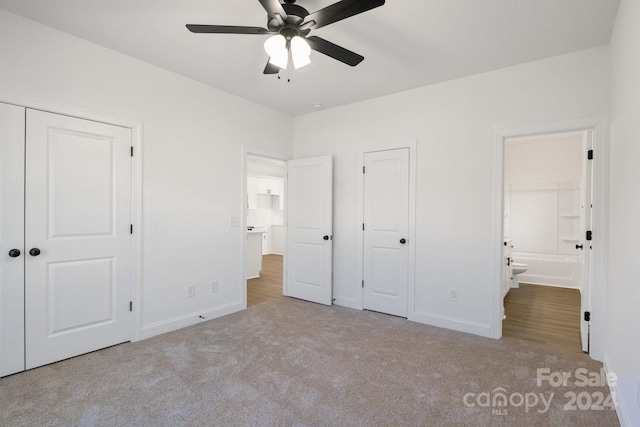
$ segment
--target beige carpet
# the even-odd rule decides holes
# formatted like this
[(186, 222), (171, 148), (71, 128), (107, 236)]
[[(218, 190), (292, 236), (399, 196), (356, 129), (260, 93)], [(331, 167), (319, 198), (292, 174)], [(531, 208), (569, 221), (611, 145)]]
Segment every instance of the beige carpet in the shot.
[[(129, 343), (0, 379), (0, 426), (209, 426), (214, 425), (271, 426), (618, 426), (615, 411), (590, 408), (609, 393), (607, 387), (587, 387), (575, 378), (576, 369), (584, 368), (587, 373), (598, 375), (602, 366), (584, 355), (517, 339), (492, 340), (423, 325), (386, 315), (325, 306), (284, 298), (255, 306), (235, 314), (136, 343)], [(566, 385), (554, 387), (548, 380), (537, 386), (536, 369), (572, 373)], [(571, 392), (580, 397), (582, 409), (564, 409), (565, 404), (571, 404)], [(498, 406), (499, 400), (500, 392), (507, 396), (506, 406)]]

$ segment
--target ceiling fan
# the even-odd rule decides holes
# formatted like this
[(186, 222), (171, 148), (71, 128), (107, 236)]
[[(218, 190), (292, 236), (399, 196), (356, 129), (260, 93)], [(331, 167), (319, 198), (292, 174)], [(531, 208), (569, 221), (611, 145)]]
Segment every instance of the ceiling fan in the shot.
[(355, 66), (364, 60), (363, 56), (316, 36), (307, 36), (312, 29), (317, 29), (383, 5), (386, 0), (342, 0), (312, 13), (298, 5), (294, 4), (296, 0), (284, 0), (284, 5), (278, 0), (258, 0), (267, 13), (267, 28), (247, 26), (207, 25), (191, 24), (185, 25), (192, 33), (242, 34), (267, 35), (272, 35), (265, 43), (265, 49), (270, 57), (263, 74), (276, 74), (282, 69), (286, 69), (290, 60), (296, 69), (310, 63), (309, 56), (312, 49), (351, 66)]

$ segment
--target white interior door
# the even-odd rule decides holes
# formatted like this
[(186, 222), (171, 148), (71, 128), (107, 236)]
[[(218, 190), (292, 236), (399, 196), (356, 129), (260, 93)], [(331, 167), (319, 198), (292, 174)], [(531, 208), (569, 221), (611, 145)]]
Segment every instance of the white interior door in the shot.
[[(581, 291), (581, 337), (582, 351), (589, 353), (589, 322), (585, 318), (585, 312), (590, 312), (591, 267), (592, 247), (592, 241), (582, 240), (583, 252), (582, 256), (583, 264)], [(586, 239), (586, 231), (592, 230), (593, 196), (593, 160), (586, 159), (585, 178), (584, 216), (584, 226), (582, 229), (583, 234), (582, 239)], [(592, 130), (587, 133), (587, 149), (592, 149)]]
[(287, 161), (288, 181), (287, 242), (286, 265), (287, 276), (285, 293), (289, 296), (327, 305), (332, 305), (332, 191), (333, 187), (332, 156), (324, 156)]
[(131, 155), (131, 129), (27, 109), (25, 196), (25, 269), (26, 369), (31, 368), (130, 340), (131, 333), (130, 292)]
[(407, 318), (408, 308), (408, 246), (413, 243), (408, 241), (409, 223), (409, 148), (365, 153), (364, 194), (364, 248), (363, 271), (364, 308)]
[(0, 377), (25, 370), (24, 359), (24, 230), (24, 146), (25, 108), (0, 103), (0, 276)]

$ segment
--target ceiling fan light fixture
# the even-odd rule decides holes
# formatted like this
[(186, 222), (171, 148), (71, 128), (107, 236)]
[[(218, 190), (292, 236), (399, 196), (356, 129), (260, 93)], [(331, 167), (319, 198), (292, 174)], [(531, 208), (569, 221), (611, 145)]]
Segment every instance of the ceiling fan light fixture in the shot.
[(294, 36), (291, 40), (290, 50), (291, 48), (292, 61), (295, 69), (298, 69), (307, 65), (311, 63), (310, 59), (311, 49), (309, 45), (304, 38), (298, 36)]
[(270, 63), (282, 69), (286, 69), (287, 67), (288, 61), (288, 57), (286, 49), (283, 53), (280, 53), (273, 56), (270, 56), (269, 63)]
[(269, 62), (274, 65), (278, 66), (279, 68), (286, 69), (288, 61), (288, 52), (286, 46), (286, 40), (284, 36), (280, 35), (274, 35), (265, 41), (264, 46), (265, 51), (270, 56)]

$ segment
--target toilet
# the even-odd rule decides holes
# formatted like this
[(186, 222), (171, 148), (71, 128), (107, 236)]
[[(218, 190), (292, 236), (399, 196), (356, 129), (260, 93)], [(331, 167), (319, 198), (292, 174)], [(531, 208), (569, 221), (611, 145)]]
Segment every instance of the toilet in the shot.
[(523, 273), (527, 271), (528, 267), (528, 265), (523, 263), (513, 262), (511, 263), (512, 273), (512, 283), (511, 287), (514, 288), (519, 288), (518, 275)]

